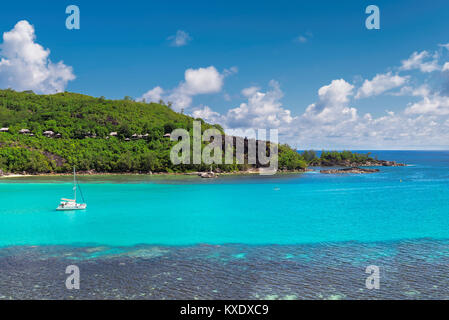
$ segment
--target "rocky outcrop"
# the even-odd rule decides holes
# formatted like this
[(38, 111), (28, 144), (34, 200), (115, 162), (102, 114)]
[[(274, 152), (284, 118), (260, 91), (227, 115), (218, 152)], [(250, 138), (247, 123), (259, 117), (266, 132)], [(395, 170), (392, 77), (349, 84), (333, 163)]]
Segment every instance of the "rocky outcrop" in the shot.
[(199, 173), (199, 176), (202, 178), (216, 178), (219, 176), (214, 172), (202, 172), (204, 173)]
[(384, 166), (394, 166), (392, 167), (406, 166), (406, 164), (400, 163), (395, 162), (397, 161), (392, 161), (378, 160), (379, 165)]
[(325, 170), (321, 170), (320, 173), (327, 174), (336, 174), (351, 173), (358, 174), (375, 173), (381, 171), (378, 169), (368, 169), (356, 167), (353, 167), (349, 168), (335, 169)]
[(312, 165), (313, 166), (323, 166), (330, 167), (334, 166), (345, 167), (352, 167), (350, 168), (357, 167), (377, 167), (382, 166), (393, 167), (406, 166), (406, 164), (400, 163), (395, 162), (397, 161), (378, 160), (370, 159), (372, 160), (367, 160), (363, 162), (352, 162), (348, 160), (336, 161), (323, 160), (319, 163)]

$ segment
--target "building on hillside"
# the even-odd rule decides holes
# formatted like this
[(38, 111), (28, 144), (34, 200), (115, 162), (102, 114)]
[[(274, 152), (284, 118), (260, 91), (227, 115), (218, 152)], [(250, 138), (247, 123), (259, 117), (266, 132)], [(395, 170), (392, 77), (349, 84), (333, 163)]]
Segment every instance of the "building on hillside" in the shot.
[(9, 128), (0, 128), (0, 132), (9, 132)]

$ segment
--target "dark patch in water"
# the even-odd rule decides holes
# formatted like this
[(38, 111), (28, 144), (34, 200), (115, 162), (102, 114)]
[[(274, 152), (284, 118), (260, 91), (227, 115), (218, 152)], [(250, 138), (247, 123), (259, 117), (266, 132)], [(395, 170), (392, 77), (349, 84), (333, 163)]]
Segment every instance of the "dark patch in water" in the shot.
[[(31, 247), (19, 246), (0, 249), (0, 299), (447, 299), (449, 295), (449, 241), (417, 240), (382, 243), (339, 243), (312, 245), (270, 246), (227, 245), (221, 246), (200, 245), (185, 247), (140, 246), (112, 248), (106, 246), (94, 247), (48, 246)], [(81, 290), (67, 290), (65, 286), (65, 268), (72, 264), (78, 265), (81, 275)], [(367, 265), (377, 265), (381, 268), (380, 290), (366, 290), (365, 285)]]

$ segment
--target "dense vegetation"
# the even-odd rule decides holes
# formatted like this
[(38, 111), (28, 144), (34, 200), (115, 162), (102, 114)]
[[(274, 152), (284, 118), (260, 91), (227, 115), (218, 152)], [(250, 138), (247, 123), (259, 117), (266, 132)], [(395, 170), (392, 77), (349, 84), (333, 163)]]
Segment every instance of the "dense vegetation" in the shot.
[[(173, 165), (170, 160), (170, 149), (175, 143), (163, 135), (171, 132), (176, 128), (184, 128), (192, 134), (193, 118), (183, 114), (174, 112), (169, 106), (162, 103), (152, 103), (136, 102), (128, 98), (121, 100), (110, 100), (73, 93), (61, 93), (50, 95), (38, 95), (31, 92), (17, 92), (9, 90), (0, 90), (0, 127), (8, 127), (10, 132), (0, 132), (0, 169), (6, 172), (46, 173), (53, 172), (70, 172), (74, 165), (81, 171), (112, 172), (171, 172), (200, 171), (208, 170), (210, 166), (202, 165)], [(306, 169), (306, 162), (303, 157), (286, 145), (279, 145), (279, 169), (297, 170)], [(247, 170), (251, 165), (213, 165), (224, 171)], [(202, 123), (202, 131), (214, 127), (223, 132), (221, 126), (208, 124), (198, 118)], [(58, 137), (46, 137), (42, 132), (52, 130)], [(33, 135), (19, 134), (20, 129), (29, 129)], [(145, 138), (131, 139), (133, 135), (147, 135)], [(110, 132), (117, 132), (117, 136), (110, 136)]]
[(358, 164), (362, 164), (368, 161), (373, 161), (376, 160), (372, 158), (370, 153), (365, 154), (355, 153), (347, 150), (343, 151), (322, 151), (319, 158), (314, 150), (307, 150), (302, 153), (303, 158), (309, 165), (316, 166), (327, 166), (342, 165), (345, 163)]

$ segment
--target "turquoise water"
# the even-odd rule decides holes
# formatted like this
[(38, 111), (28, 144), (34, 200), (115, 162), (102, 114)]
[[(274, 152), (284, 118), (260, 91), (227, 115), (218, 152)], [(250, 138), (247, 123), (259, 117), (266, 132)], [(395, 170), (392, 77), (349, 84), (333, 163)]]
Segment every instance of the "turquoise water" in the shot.
[(449, 152), (375, 151), (380, 159), (395, 160), (408, 163), (408, 167), (382, 167), (380, 173), (368, 175), (325, 175), (314, 172), (302, 174), (267, 177), (256, 176), (224, 177), (211, 181), (193, 177), (178, 177), (166, 178), (145, 176), (133, 177), (80, 177), (82, 190), (88, 204), (87, 211), (67, 212), (54, 211), (61, 197), (71, 197), (70, 177), (0, 179), (0, 246), (25, 245), (91, 245), (130, 246), (139, 244), (164, 245), (227, 244), (233, 243), (254, 245), (277, 244), (290, 245), (314, 243), (354, 241), (369, 242), (426, 238), (449, 239)]

